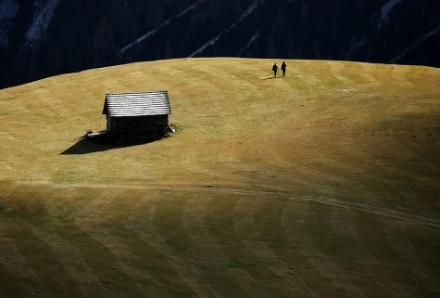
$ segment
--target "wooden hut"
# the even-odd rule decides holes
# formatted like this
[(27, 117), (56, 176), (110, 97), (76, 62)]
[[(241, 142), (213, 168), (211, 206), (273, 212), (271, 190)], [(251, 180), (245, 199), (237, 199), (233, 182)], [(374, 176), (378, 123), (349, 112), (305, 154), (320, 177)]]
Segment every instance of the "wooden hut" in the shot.
[(135, 141), (137, 142), (148, 141), (162, 138), (167, 134), (169, 115), (171, 114), (171, 110), (167, 91), (153, 91), (151, 92), (125, 93), (111, 94), (106, 94), (103, 112), (106, 116), (106, 130), (108, 135), (112, 141), (117, 142)]

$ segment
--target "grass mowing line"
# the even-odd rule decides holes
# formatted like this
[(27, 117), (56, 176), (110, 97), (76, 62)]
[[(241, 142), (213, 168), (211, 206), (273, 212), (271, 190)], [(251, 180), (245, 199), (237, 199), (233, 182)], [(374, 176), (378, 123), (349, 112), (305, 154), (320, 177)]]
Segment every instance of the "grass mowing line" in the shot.
[[(335, 233), (334, 237), (340, 249), (339, 254), (347, 258), (351, 263), (341, 267), (349, 270), (354, 282), (357, 286), (365, 288), (368, 293), (368, 297), (388, 297), (392, 296), (392, 293), (384, 281), (384, 277), (379, 274), (385, 270), (379, 261), (374, 258), (370, 253), (363, 242), (361, 241), (354, 223), (355, 218), (357, 211), (349, 211), (333, 208), (331, 224)], [(374, 271), (380, 269), (380, 273)]]
[(316, 199), (308, 199), (307, 201), (334, 206), (342, 208), (346, 208), (372, 214), (378, 215), (382, 217), (386, 217), (399, 220), (433, 227), (440, 228), (440, 220), (436, 219), (408, 213), (385, 208), (378, 207), (364, 204), (335, 200), (337, 199), (324, 199), (323, 201)]
[[(287, 245), (290, 249), (289, 253), (283, 256), (289, 264), (290, 275), (297, 279), (301, 279), (302, 282), (300, 295), (316, 297), (337, 297), (341, 295), (337, 289), (335, 284), (332, 280), (328, 278), (328, 274), (329, 268), (323, 265), (328, 264), (329, 260), (321, 260), (321, 256), (313, 247), (309, 239), (304, 238), (309, 236), (305, 232), (304, 226), (306, 219), (308, 210), (310, 203), (306, 202), (297, 202), (291, 201), (286, 204), (292, 208), (288, 210), (296, 210), (288, 213), (285, 211), (281, 217), (281, 224), (285, 230), (290, 232), (286, 234)], [(330, 274), (334, 276), (335, 273)]]
[[(196, 269), (192, 264), (191, 260), (183, 258), (177, 254), (169, 244), (167, 239), (163, 237), (160, 228), (157, 223), (157, 216), (160, 200), (147, 208), (146, 217), (148, 228), (148, 234), (138, 234), (148, 245), (152, 249), (166, 256), (169, 261), (168, 264), (168, 270), (171, 270), (173, 275), (176, 275), (173, 288), (174, 293), (180, 292), (190, 294), (196, 294), (199, 296), (203, 297), (205, 293), (202, 284), (198, 282), (200, 279)], [(158, 223), (163, 223), (160, 219)]]
[(362, 75), (362, 70), (363, 68), (361, 64), (356, 62), (352, 63), (348, 62), (350, 63), (344, 63), (344, 68), (341, 73), (343, 76), (351, 80), (352, 80), (352, 87), (351, 91), (354, 92), (358, 91), (358, 89), (364, 89), (364, 86), (370, 84), (371, 80)]
[(406, 77), (406, 73), (408, 73), (411, 67), (407, 66), (403, 66), (393, 65), (392, 69), (391, 74), (395, 81), (400, 83), (398, 87), (403, 89), (410, 88), (410, 90), (413, 86), (412, 82)]
[(90, 288), (97, 287), (97, 293), (108, 293), (109, 296), (113, 295), (117, 296), (126, 295), (131, 295), (138, 296), (142, 294), (138, 287), (132, 287), (130, 283), (134, 280), (118, 267), (117, 257), (104, 244), (97, 240), (89, 233), (83, 230), (75, 224), (69, 225), (60, 225), (56, 230), (58, 235), (64, 239), (68, 239), (72, 245), (76, 247), (80, 252), (85, 261), (87, 268), (98, 281), (90, 284)]
[(304, 86), (306, 91), (310, 93), (308, 94), (316, 94), (317, 91), (323, 91), (322, 86), (322, 81), (316, 77), (313, 73), (307, 72), (301, 71), (303, 70), (298, 70), (295, 68), (293, 72), (293, 73), (297, 78), (293, 78), (294, 81), (298, 78), (302, 81), (301, 87), (298, 86), (297, 90), (300, 91), (304, 92)]
[[(246, 248), (248, 255), (241, 260), (242, 264), (251, 263), (247, 258), (258, 260), (257, 266), (267, 266), (274, 276), (289, 276), (285, 274), (280, 274), (280, 271), (286, 272), (285, 271), (286, 264), (276, 256), (274, 252), (262, 238), (261, 233), (257, 227), (256, 219), (257, 213), (263, 206), (265, 202), (264, 198), (256, 198), (252, 200), (238, 196), (237, 201), (231, 212), (233, 231), (241, 240), (242, 245)], [(236, 269), (241, 271), (236, 274), (236, 279), (239, 280), (239, 283), (250, 296), (255, 297), (259, 296), (257, 281), (247, 272), (246, 267), (241, 268)], [(290, 288), (289, 283), (291, 279), (279, 278), (279, 285), (286, 285), (286, 289)], [(267, 259), (276, 260), (276, 265), (268, 261)], [(247, 265), (250, 270), (252, 270), (251, 266)]]
[[(356, 285), (361, 286), (367, 291), (366, 297), (373, 297), (378, 296), (383, 297), (387, 297), (391, 295), (387, 287), (383, 286), (383, 282), (374, 277), (378, 275), (372, 273), (373, 269), (381, 267), (375, 267), (376, 260), (365, 261), (372, 257), (368, 252), (365, 252), (365, 245), (357, 240), (352, 238), (357, 236), (355, 230), (344, 226), (353, 226), (353, 213), (342, 212), (342, 210), (337, 208), (332, 208), (331, 226), (333, 227), (331, 236), (339, 247), (331, 251), (331, 255), (338, 255), (337, 260), (340, 264), (342, 268), (349, 268), (348, 274), (349, 273)], [(357, 258), (351, 259), (349, 263), (345, 263), (350, 257), (350, 251), (355, 251), (361, 253)], [(381, 218), (377, 218), (391, 225), (399, 221), (390, 220), (386, 218)], [(365, 286), (366, 280), (372, 280), (376, 283), (367, 287)], [(385, 271), (389, 269), (385, 265), (383, 269)], [(345, 249), (345, 246), (349, 246), (350, 249)], [(346, 230), (349, 234), (344, 236)], [(361, 258), (361, 263), (357, 260)], [(362, 275), (366, 273), (368, 277)]]
[[(310, 281), (303, 278), (299, 271), (298, 267), (307, 268), (312, 267), (304, 254), (300, 253), (298, 247), (298, 241), (302, 242), (302, 237), (293, 236), (297, 231), (298, 226), (289, 221), (292, 219), (290, 212), (286, 210), (292, 201), (284, 198), (273, 203), (271, 198), (261, 198), (262, 203), (256, 211), (254, 215), (253, 225), (257, 232), (258, 245), (253, 249), (258, 252), (257, 258), (261, 257), (267, 260), (262, 264), (270, 269), (278, 279), (276, 283), (280, 286), (290, 290), (283, 294), (289, 297), (297, 297), (298, 295), (310, 297), (314, 297), (320, 291), (319, 286), (310, 285)], [(316, 280), (320, 279), (320, 273), (317, 273)], [(298, 263), (297, 258), (303, 260)], [(298, 283), (300, 287), (301, 291), (298, 290)], [(292, 280), (293, 276), (295, 281)]]
[(29, 297), (29, 289), (25, 286), (20, 278), (16, 276), (9, 274), (10, 273), (7, 267), (4, 267), (2, 263), (0, 261), (0, 269), (2, 273), (2, 285), (0, 288), (0, 297)]
[(424, 287), (425, 293), (428, 292), (440, 293), (440, 285), (433, 278), (433, 272), (426, 265), (424, 261), (415, 249), (406, 229), (407, 223), (395, 222), (384, 226), (384, 231), (392, 248), (396, 251), (401, 258), (401, 262), (407, 266), (415, 274), (417, 279), (417, 283)]
[[(297, 227), (302, 225), (305, 217), (301, 211), (306, 208), (307, 202), (288, 201), (279, 219), (279, 226), (285, 231), (286, 245), (290, 250), (286, 252), (281, 249), (281, 246), (274, 248), (281, 259), (285, 261), (288, 266), (286, 273), (294, 279), (296, 283), (296, 295), (307, 297), (323, 297), (327, 295), (320, 280), (324, 280), (324, 273), (318, 271), (314, 277), (310, 278), (314, 273), (313, 265), (308, 261), (309, 259), (308, 252), (302, 252), (301, 248), (303, 235), (299, 231)], [(316, 284), (310, 280), (315, 280), (320, 281)]]
[[(262, 99), (261, 90), (255, 85), (257, 80), (255, 77), (251, 77), (246, 80), (242, 78), (232, 77), (230, 70), (216, 69), (201, 69), (206, 75), (208, 77), (215, 78), (215, 86), (221, 90), (220, 92), (225, 92), (226, 90), (231, 93), (231, 98), (235, 94), (243, 94), (243, 100), (247, 101), (252, 96), (253, 101)], [(234, 101), (229, 98), (225, 101), (234, 104)], [(255, 96), (257, 93), (257, 99)]]
[(0, 262), (7, 271), (12, 275), (20, 279), (34, 280), (38, 280), (38, 278), (34, 271), (30, 266), (27, 261), (20, 252), (18, 248), (15, 244), (14, 239), (21, 231), (25, 227), (22, 225), (17, 225), (8, 221), (0, 217)]
[(360, 63), (361, 68), (359, 72), (359, 75), (365, 78), (368, 83), (364, 84), (369, 87), (367, 88), (363, 88), (366, 89), (375, 89), (380, 88), (382, 84), (380, 78), (377, 77), (377, 72), (373, 72), (374, 66), (373, 64), (362, 63), (361, 65)]
[[(244, 239), (246, 248), (244, 255), (253, 259), (259, 260), (256, 265), (267, 268), (267, 273), (260, 273), (266, 275), (267, 284), (272, 288), (279, 290), (279, 288), (290, 289), (291, 281), (289, 274), (289, 265), (282, 257), (277, 249), (280, 246), (285, 248), (286, 240), (286, 232), (278, 225), (281, 211), (287, 200), (274, 200), (262, 197), (257, 199), (241, 198), (241, 194), (232, 211), (233, 224), (235, 233), (240, 239)], [(248, 231), (244, 233), (236, 228), (236, 218), (249, 217), (247, 227)], [(289, 292), (283, 294), (290, 297), (293, 293)], [(248, 206), (253, 206), (250, 213)], [(275, 297), (281, 293), (273, 293)], [(253, 203), (255, 200), (259, 200), (257, 204)], [(252, 264), (250, 259), (247, 262)]]
[(329, 66), (332, 77), (338, 80), (342, 83), (342, 89), (349, 88), (353, 88), (353, 85), (356, 85), (353, 80), (349, 78), (344, 74), (345, 64), (343, 64), (335, 62), (330, 62), (330, 61), (326, 63)]
[(331, 92), (337, 90), (343, 90), (347, 88), (350, 88), (351, 84), (347, 84), (349, 80), (344, 77), (342, 77), (335, 71), (340, 71), (336, 69), (335, 68), (334, 63), (330, 61), (325, 62), (327, 63), (322, 63), (322, 65), (320, 65), (320, 70), (319, 72), (315, 72), (315, 74), (321, 81), (323, 85), (327, 86), (328, 90), (328, 92)]
[[(221, 265), (219, 272), (226, 270), (231, 273), (227, 276), (217, 277), (222, 279), (222, 282), (228, 284), (234, 297), (246, 297), (247, 289), (240, 284), (235, 276), (245, 274), (246, 280), (245, 285), (253, 284), (254, 290), (259, 293), (266, 293), (273, 296), (280, 293), (274, 288), (268, 285), (273, 283), (273, 273), (264, 264), (264, 260), (255, 260), (251, 251), (249, 253), (247, 245), (243, 245), (242, 240), (234, 231), (233, 226), (233, 219), (232, 212), (236, 205), (238, 200), (237, 196), (229, 196), (221, 201), (217, 195), (211, 202), (206, 213), (206, 220), (212, 223), (209, 227), (209, 233), (226, 256), (228, 256), (227, 263)], [(217, 291), (226, 295), (225, 289), (217, 287)], [(257, 283), (261, 280), (265, 280), (265, 283)]]
[[(60, 188), (86, 188), (117, 189), (121, 191), (126, 190), (160, 190), (172, 192), (179, 192), (222, 193), (230, 193), (250, 195), (263, 196), (272, 195), (286, 197), (293, 200), (299, 200), (343, 208), (351, 209), (409, 222), (440, 228), (440, 220), (438, 219), (410, 213), (372, 205), (335, 199), (326, 197), (321, 194), (316, 194), (316, 198), (311, 194), (294, 194), (273, 190), (262, 190), (238, 188), (218, 187), (207, 187), (206, 185), (180, 184), (177, 190), (174, 185), (158, 184), (149, 183), (149, 186), (133, 185), (119, 185), (115, 184), (111, 185), (99, 184), (77, 184), (52, 184), (51, 187)], [(94, 210), (102, 210), (93, 204), (89, 209), (93, 213), (95, 217), (100, 215)], [(34, 185), (36, 184), (25, 182), (20, 182), (17, 184), (26, 185)], [(98, 199), (95, 201), (99, 202), (102, 200)]]
[[(18, 251), (18, 249), (11, 239), (4, 237), (2, 231), (0, 231), (0, 277), (1, 281), (0, 292), (0, 297), (28, 297), (30, 289), (24, 281), (28, 280), (37, 279), (37, 278), (32, 269), (31, 269)], [(0, 218), (0, 228), (3, 227), (3, 223)], [(23, 269), (24, 273), (21, 269)]]
[[(190, 294), (192, 289), (185, 284), (185, 280), (180, 277), (176, 266), (169, 260), (170, 246), (166, 251), (165, 247), (168, 243), (164, 244), (164, 248), (158, 248), (151, 245), (159, 235), (155, 228), (150, 222), (150, 209), (155, 207), (160, 199), (151, 201), (150, 196), (161, 197), (160, 192), (148, 192), (148, 196), (144, 193), (136, 191), (126, 191), (122, 196), (130, 196), (128, 200), (128, 204), (123, 204), (105, 220), (104, 225), (108, 227), (108, 231), (101, 234), (102, 228), (96, 228), (92, 233), (102, 241), (118, 258), (120, 265), (125, 272), (133, 277), (132, 279), (140, 290), (147, 288), (149, 289), (149, 294), (155, 297), (177, 296), (180, 293)], [(127, 247), (130, 256), (124, 256), (124, 247)], [(165, 283), (169, 286), (166, 288), (162, 287)]]
[(70, 283), (76, 285), (80, 290), (82, 296), (96, 297), (106, 290), (102, 287), (91, 287), (91, 285), (100, 285), (99, 280), (91, 271), (87, 263), (82, 256), (81, 252), (71, 243), (61, 237), (54, 231), (35, 230), (34, 233), (35, 237), (46, 243), (52, 250), (56, 257), (63, 266), (65, 271), (70, 278)]
[[(197, 194), (192, 194), (189, 199), (186, 199), (182, 216), (182, 228), (183, 228), (194, 245), (186, 248), (190, 254), (191, 266), (191, 270), (198, 273), (197, 274), (200, 283), (204, 285), (202, 288), (204, 291), (206, 297), (215, 296), (215, 272), (207, 265), (216, 263), (225, 264), (227, 263), (228, 257), (210, 234), (207, 226), (206, 213), (213, 199), (213, 195), (206, 195), (202, 196)], [(197, 259), (203, 266), (197, 266), (194, 261)], [(193, 220), (197, 217), (199, 218), (199, 223)], [(248, 291), (252, 291), (251, 287)], [(243, 275), (247, 275), (245, 272)]]
[(408, 267), (400, 258), (401, 257), (393, 248), (386, 236), (384, 227), (390, 224), (382, 218), (369, 214), (357, 213), (355, 219), (358, 235), (365, 245), (370, 254), (385, 268), (393, 268), (392, 272), (384, 272), (383, 276), (385, 283), (389, 285), (391, 284), (402, 283), (402, 285), (398, 287), (393, 287), (393, 296), (402, 297), (412, 297), (417, 296), (426, 297), (432, 294), (424, 286), (417, 282), (417, 277), (415, 274), (413, 269)]
[(241, 235), (246, 239), (257, 239), (259, 236), (259, 232), (256, 226), (255, 217), (258, 210), (260, 210), (264, 203), (265, 202), (264, 197), (256, 198), (251, 201), (248, 199), (239, 199), (236, 204), (233, 210), (234, 218), (234, 230), (236, 234)]
[(85, 225), (83, 226), (79, 225), (79, 227), (91, 237), (108, 249), (115, 259), (115, 263), (110, 265), (113, 266), (119, 271), (120, 271), (130, 278), (130, 279), (136, 286), (137, 291), (131, 290), (143, 296), (147, 296), (152, 294), (157, 297), (165, 295), (165, 293), (161, 291), (155, 291), (151, 288), (148, 293), (140, 286), (147, 281), (153, 280), (156, 284), (160, 284), (146, 271), (142, 270), (138, 270), (139, 259), (135, 253), (126, 245), (120, 241), (117, 237), (112, 236), (108, 231), (96, 230)]
[[(418, 254), (424, 261), (425, 266), (429, 268), (432, 273), (431, 278), (440, 278), (440, 267), (434, 260), (438, 260), (438, 253), (440, 246), (440, 236), (438, 235), (438, 231), (431, 229), (421, 229), (417, 226), (407, 225), (406, 228), (409, 238), (412, 243), (412, 247), (415, 249)], [(436, 234), (432, 233), (436, 232)]]
[[(304, 221), (296, 227), (302, 235), (301, 240), (301, 245), (305, 245), (304, 249), (308, 254), (312, 255), (311, 264), (317, 271), (326, 272), (326, 277), (330, 282), (332, 287), (334, 288), (333, 293), (349, 293), (350, 297), (359, 296), (366, 296), (365, 289), (357, 286), (353, 280), (352, 271), (347, 269), (347, 260), (340, 261), (340, 256), (336, 246), (334, 239), (334, 232), (330, 221), (334, 208), (326, 208), (318, 204), (308, 203), (304, 209)], [(325, 209), (325, 213), (321, 213), (321, 209)]]
[[(109, 210), (109, 208), (113, 202), (117, 199), (117, 194), (124, 191), (118, 188), (112, 192), (110, 196), (105, 193), (96, 195), (93, 199), (91, 199), (87, 202), (85, 202), (83, 206), (80, 207), (83, 209), (79, 212), (79, 216), (75, 219), (78, 225), (84, 226), (84, 225), (88, 224), (92, 226), (97, 221), (103, 218), (105, 212)], [(75, 188), (68, 188), (73, 191)]]
[[(70, 277), (67, 272), (65, 267), (60, 262), (53, 250), (48, 246), (46, 242), (38, 238), (35, 234), (37, 230), (34, 226), (28, 225), (14, 240), (14, 242), (21, 254), (26, 260), (30, 267), (38, 278), (33, 280), (27, 280), (23, 281), (33, 294), (40, 294), (45, 296), (45, 293), (49, 292), (62, 297), (64, 293), (72, 293), (73, 298), (74, 297), (82, 294), (77, 284), (71, 283)], [(53, 272), (57, 272), (54, 276)]]

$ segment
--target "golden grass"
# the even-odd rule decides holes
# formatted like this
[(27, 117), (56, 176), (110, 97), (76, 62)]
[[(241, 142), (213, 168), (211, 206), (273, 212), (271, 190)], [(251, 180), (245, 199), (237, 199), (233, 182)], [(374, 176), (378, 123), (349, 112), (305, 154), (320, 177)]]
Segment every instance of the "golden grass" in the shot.
[[(184, 59), (137, 63), (64, 75), (0, 91), (0, 169), (0, 247), (0, 285), (0, 297), (13, 293), (23, 297), (36, 294), (79, 297), (83, 296), (222, 297), (273, 297), (434, 296), (440, 293), (439, 249), (440, 219), (440, 70), (426, 67), (370, 64), (349, 62), (287, 60), (287, 76), (273, 79), (270, 70), (273, 60), (217, 58), (213, 59)], [(168, 89), (173, 113), (169, 121), (179, 131), (165, 139), (144, 145), (112, 147), (79, 140), (88, 130), (105, 129), (105, 117), (101, 114), (105, 93), (147, 91)], [(34, 253), (41, 255), (41, 259), (32, 259)]]

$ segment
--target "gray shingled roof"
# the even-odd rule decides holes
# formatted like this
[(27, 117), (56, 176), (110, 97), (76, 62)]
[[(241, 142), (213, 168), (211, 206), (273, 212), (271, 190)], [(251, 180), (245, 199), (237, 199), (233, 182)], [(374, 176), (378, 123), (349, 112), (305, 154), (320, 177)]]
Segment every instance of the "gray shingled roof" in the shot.
[(168, 92), (166, 91), (155, 91), (151, 92), (126, 93), (112, 94), (106, 94), (103, 112), (103, 114), (107, 114), (112, 117), (129, 117), (142, 116), (165, 115), (171, 114), (171, 109), (169, 101)]

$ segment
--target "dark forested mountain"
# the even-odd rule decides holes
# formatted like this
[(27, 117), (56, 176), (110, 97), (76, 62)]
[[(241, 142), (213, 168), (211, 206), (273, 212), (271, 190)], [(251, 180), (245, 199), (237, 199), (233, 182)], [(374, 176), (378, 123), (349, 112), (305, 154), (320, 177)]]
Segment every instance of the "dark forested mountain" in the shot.
[(428, 0), (147, 0), (0, 0), (0, 88), (15, 85), (58, 74), (138, 61), (186, 57), (208, 57), (221, 56), (271, 58), (329, 59), (424, 65), (440, 67), (440, 1)]

